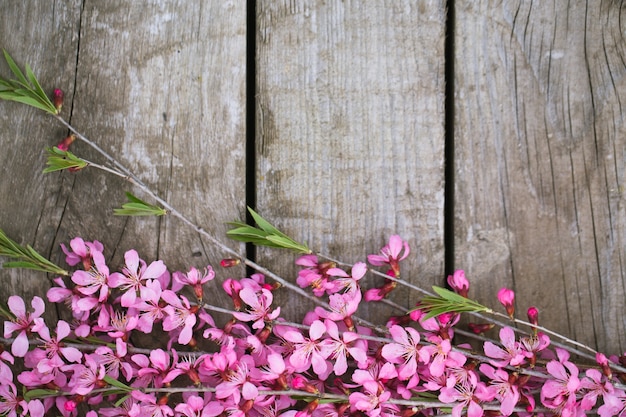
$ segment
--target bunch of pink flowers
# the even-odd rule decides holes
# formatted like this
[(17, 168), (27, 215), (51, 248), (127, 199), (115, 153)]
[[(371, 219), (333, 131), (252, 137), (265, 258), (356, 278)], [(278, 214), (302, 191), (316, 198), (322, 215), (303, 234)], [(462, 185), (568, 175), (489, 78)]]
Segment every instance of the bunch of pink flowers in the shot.
[[(162, 261), (147, 263), (133, 249), (125, 253), (125, 266), (113, 273), (105, 261), (102, 244), (75, 238), (65, 250), (68, 265), (78, 267), (67, 280), (58, 277), (47, 295), (48, 301), (67, 307), (71, 314), (51, 326), (42, 319), (46, 303), (34, 296), (29, 310), (21, 296), (10, 296), (4, 324), (4, 347), (0, 356), (0, 415), (17, 416), (166, 416), (286, 416), (427, 416), (443, 414), (476, 416), (543, 415), (582, 416), (592, 412), (604, 417), (626, 413), (626, 395), (621, 374), (610, 369), (622, 359), (596, 354), (597, 364), (583, 368), (571, 361), (569, 351), (552, 345), (548, 336), (537, 330), (517, 336), (512, 327), (501, 327), (499, 342), (483, 341), (480, 351), (454, 343), (458, 313), (446, 313), (430, 318), (420, 306), (410, 312), (390, 319), (383, 330), (358, 324), (356, 315), (361, 303), (382, 300), (396, 285), (400, 276), (400, 262), (410, 254), (408, 243), (394, 235), (380, 253), (368, 256), (369, 264), (388, 268), (388, 279), (381, 287), (363, 290), (362, 284), (369, 268), (361, 261), (345, 271), (332, 262), (321, 262), (316, 255), (304, 255), (295, 261), (301, 267), (296, 282), (326, 302), (306, 314), (301, 324), (281, 319), (280, 308), (272, 305), (277, 286), (267, 282), (262, 274), (224, 281), (222, 287), (233, 302), (233, 311), (211, 306), (204, 297), (205, 285), (215, 285), (213, 268), (170, 273)], [(467, 298), (470, 285), (462, 270), (447, 278), (450, 289)], [(168, 341), (162, 347), (136, 346), (137, 334), (165, 333)], [(512, 318), (514, 293), (503, 288), (497, 296)], [(227, 323), (218, 326), (214, 314), (227, 314)], [(537, 325), (537, 310), (531, 307), (528, 314), (530, 322)], [(477, 333), (493, 325), (473, 324)]]

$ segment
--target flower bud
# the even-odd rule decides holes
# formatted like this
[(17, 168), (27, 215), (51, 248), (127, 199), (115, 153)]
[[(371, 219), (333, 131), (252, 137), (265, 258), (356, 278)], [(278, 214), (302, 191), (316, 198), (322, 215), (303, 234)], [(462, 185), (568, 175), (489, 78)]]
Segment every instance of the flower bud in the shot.
[(319, 394), (319, 390), (314, 385), (307, 381), (304, 377), (297, 375), (298, 376), (294, 376), (291, 383), (293, 388), (299, 390), (314, 394)]
[(240, 259), (226, 258), (220, 261), (220, 266), (224, 268), (228, 268), (236, 266), (240, 264)]
[(528, 308), (527, 314), (528, 320), (532, 325), (537, 326), (538, 324), (538, 309), (533, 306)]
[(603, 374), (610, 380), (612, 377), (612, 373), (607, 357), (603, 354), (599, 352), (597, 353), (596, 354), (596, 362), (601, 366)]
[(511, 319), (513, 319), (515, 310), (514, 303), (515, 296), (514, 291), (506, 288), (501, 288), (498, 292), (497, 297), (500, 302), (505, 308), (507, 313)]
[(481, 335), (490, 330), (495, 326), (493, 323), (468, 323), (468, 326), (470, 330), (474, 333), (478, 335)]
[(71, 412), (75, 410), (77, 406), (77, 402), (73, 400), (69, 399), (71, 400), (66, 401), (64, 405), (63, 406), (66, 411)]
[(64, 151), (68, 151), (71, 144), (76, 140), (76, 136), (73, 134), (71, 134), (66, 137), (60, 142), (58, 144), (56, 147), (60, 150)]
[(60, 89), (56, 88), (53, 92), (52, 102), (58, 113), (60, 112), (63, 104), (64, 96), (64, 92)]
[(469, 282), (465, 276), (464, 270), (456, 270), (453, 275), (449, 275), (447, 279), (448, 285), (456, 292), (463, 297), (467, 298), (469, 290)]

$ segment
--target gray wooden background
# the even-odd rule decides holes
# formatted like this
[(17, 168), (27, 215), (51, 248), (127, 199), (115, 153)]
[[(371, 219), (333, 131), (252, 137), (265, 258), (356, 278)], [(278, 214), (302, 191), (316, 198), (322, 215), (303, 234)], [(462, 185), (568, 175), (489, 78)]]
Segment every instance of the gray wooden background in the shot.
[[(257, 1), (256, 8), (256, 47), (247, 48), (248, 15), (245, 1), (173, 1), (5, 0), (0, 3), (0, 43), (20, 65), (30, 63), (47, 91), (59, 86), (67, 92), (62, 116), (133, 170), (172, 205), (239, 251), (243, 246), (225, 239), (225, 222), (243, 218), (246, 208), (246, 112), (255, 112), (256, 173), (256, 207), (262, 215), (314, 249), (354, 263), (376, 250), (395, 232), (409, 241), (413, 250), (402, 277), (425, 288), (443, 284), (445, 251), (453, 251), (455, 267), (465, 270), (472, 283), (471, 296), (497, 308), (496, 292), (502, 285), (515, 289), (521, 316), (530, 304), (539, 307), (541, 323), (607, 352), (620, 353), (626, 349), (626, 202), (626, 3), (619, 1), (454, 1), (454, 21), (446, 22), (447, 2), (431, 0), (346, 1)], [(136, 248), (146, 260), (163, 259), (173, 271), (217, 263), (224, 255), (176, 219), (131, 219), (112, 216), (112, 209), (123, 204), (129, 184), (96, 171), (44, 174), (45, 147), (56, 145), (68, 132), (53, 119), (20, 104), (0, 103), (0, 163), (4, 168), (0, 185), (0, 227), (19, 242), (31, 245), (57, 262), (63, 262), (59, 244), (76, 236), (103, 241), (112, 267), (120, 266), (126, 249)], [(12, 294), (43, 295), (50, 284), (45, 274), (1, 269), (1, 300)], [(454, 176), (445, 174), (446, 83), (453, 83), (453, 136)], [(259, 250), (258, 261), (294, 281), (293, 256), (289, 253)], [(277, 300), (291, 318), (300, 317), (309, 304), (283, 289)], [(256, 54), (256, 92), (250, 109), (246, 92), (247, 54)], [(453, 25), (454, 73), (445, 73), (446, 25)], [(393, 311), (383, 306), (370, 306), (359, 314), (377, 321)], [(408, 290), (399, 290), (393, 300), (409, 308), (420, 298)], [(453, 210), (444, 212), (446, 178), (454, 187)], [(94, 152), (78, 142), (72, 150), (83, 157), (97, 159)], [(453, 244), (444, 244), (444, 225), (453, 222)], [(217, 270), (220, 279), (242, 274), (244, 270)], [(364, 287), (381, 284), (378, 278), (368, 275)], [(226, 303), (217, 287), (213, 297), (216, 304)], [(4, 62), (0, 67), (3, 77), (10, 74)]]

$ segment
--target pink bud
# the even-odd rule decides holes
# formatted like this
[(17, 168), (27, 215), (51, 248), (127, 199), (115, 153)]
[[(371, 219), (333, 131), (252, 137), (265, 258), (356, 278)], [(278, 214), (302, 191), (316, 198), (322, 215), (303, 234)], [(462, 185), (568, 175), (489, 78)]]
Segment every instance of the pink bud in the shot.
[(449, 286), (456, 292), (463, 297), (467, 298), (469, 289), (469, 282), (466, 278), (463, 270), (456, 270), (453, 275), (448, 276), (447, 281)]
[(515, 298), (514, 291), (506, 288), (501, 288), (498, 292), (497, 296), (499, 301), (505, 308), (508, 315), (512, 319), (514, 315), (514, 300)]
[(609, 379), (613, 378), (612, 377), (612, 373), (607, 357), (603, 354), (597, 351), (596, 356), (596, 362), (601, 366), (603, 374)]
[(538, 309), (535, 307), (529, 307), (527, 313), (528, 321), (535, 326), (538, 325)]
[(71, 412), (75, 410), (77, 406), (77, 405), (76, 401), (72, 400), (67, 400), (64, 405), (64, 409), (69, 412)]
[(53, 92), (52, 102), (58, 113), (60, 112), (63, 104), (64, 96), (64, 92), (60, 89), (56, 88)]
[(491, 329), (495, 326), (493, 323), (483, 323), (479, 324), (475, 323), (468, 323), (468, 326), (471, 331), (476, 334), (480, 335)]
[(58, 149), (64, 151), (68, 151), (71, 144), (76, 140), (76, 136), (74, 134), (70, 134), (61, 141), (57, 146)]
[(239, 259), (225, 258), (227, 259), (222, 259), (220, 262), (221, 267), (226, 268), (235, 267), (233, 266), (239, 265), (240, 261)]

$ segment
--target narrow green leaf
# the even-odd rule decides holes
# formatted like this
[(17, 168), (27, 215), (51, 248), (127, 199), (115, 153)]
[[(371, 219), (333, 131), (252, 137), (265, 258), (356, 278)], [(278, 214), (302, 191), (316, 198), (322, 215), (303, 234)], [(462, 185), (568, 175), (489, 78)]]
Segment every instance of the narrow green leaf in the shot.
[(114, 403), (115, 407), (119, 407), (131, 396), (129, 395), (124, 395)]
[(25, 261), (8, 261), (10, 262), (5, 262), (1, 265), (5, 268), (13, 268), (28, 269), (40, 271), (45, 272), (47, 272), (47, 270), (31, 262)]
[(285, 238), (281, 236), (271, 235), (267, 235), (266, 239), (282, 248), (289, 249), (302, 253), (308, 253), (311, 251), (305, 245), (301, 245), (289, 238)]
[(231, 237), (235, 236), (239, 236), (243, 237), (247, 236), (252, 237), (259, 237), (265, 239), (267, 233), (261, 230), (255, 228), (251, 226), (246, 226), (238, 227), (238, 228), (227, 231), (227, 235), (231, 236)]
[(47, 112), (49, 112), (49, 109), (44, 105), (40, 103), (40, 101), (31, 97), (25, 96), (15, 96), (11, 98), (6, 98), (5, 99), (4, 94), (0, 98), (17, 102), (31, 106)]
[(122, 208), (114, 209), (114, 215), (131, 216), (160, 216), (169, 213), (163, 208), (153, 205), (147, 203), (128, 192), (126, 192), (126, 196), (129, 202), (122, 205)]
[(232, 221), (234, 222), (227, 222), (226, 224), (230, 225), (237, 228), (242, 227), (252, 227), (247, 224), (247, 223), (236, 221)]
[(269, 234), (273, 234), (286, 236), (258, 214), (252, 208), (248, 207), (248, 210), (252, 216), (256, 224), (263, 230)]
[(454, 292), (444, 288), (433, 285), (433, 289), (440, 297), (433, 296), (425, 297), (421, 302), (418, 308), (427, 312), (425, 319), (435, 317), (441, 314), (448, 313), (477, 312), (487, 312), (491, 311), (489, 308), (482, 305), (473, 300), (464, 297)]
[(235, 240), (243, 242), (250, 243), (260, 246), (288, 249), (301, 253), (311, 253), (307, 246), (297, 242), (276, 228), (252, 209), (249, 206), (248, 209), (258, 227), (255, 227), (239, 221), (229, 222), (228, 224), (235, 227), (227, 232), (227, 236)]
[(132, 392), (133, 388), (115, 379), (114, 379), (108, 375), (105, 375), (103, 379), (104, 381), (110, 385), (115, 387), (118, 388), (124, 392)]
[(33, 389), (29, 390), (25, 390), (23, 396), (26, 401), (29, 401), (35, 399), (39, 399), (58, 395), (58, 390), (46, 389)]
[(76, 170), (84, 168), (89, 164), (84, 160), (78, 157), (69, 151), (63, 151), (56, 147), (47, 149), (48, 154), (47, 167), (42, 171), (45, 173), (68, 169), (76, 169)]
[(32, 70), (28, 64), (25, 65), (26, 77), (5, 49), (3, 51), (6, 62), (16, 78), (17, 79), (9, 80), (0, 79), (0, 84), (2, 87), (0, 90), (0, 99), (15, 101), (26, 104), (52, 114), (57, 114), (58, 112), (50, 99), (43, 90)]
[(20, 82), (24, 84), (28, 84), (26, 78), (7, 51), (3, 49), (5, 59), (11, 70), (15, 76)]
[(13, 259), (13, 261), (4, 262), (2, 267), (9, 268), (21, 268), (41, 271), (59, 275), (69, 275), (68, 271), (61, 268), (48, 260), (35, 251), (31, 246), (23, 247), (8, 237), (2, 229), (0, 229), (0, 255)]
[(28, 64), (26, 64), (25, 69), (28, 77), (31, 83), (34, 88), (33, 90), (41, 100), (42, 105), (44, 105), (49, 113), (56, 114), (58, 113), (58, 111), (48, 96), (44, 91), (41, 86)]

